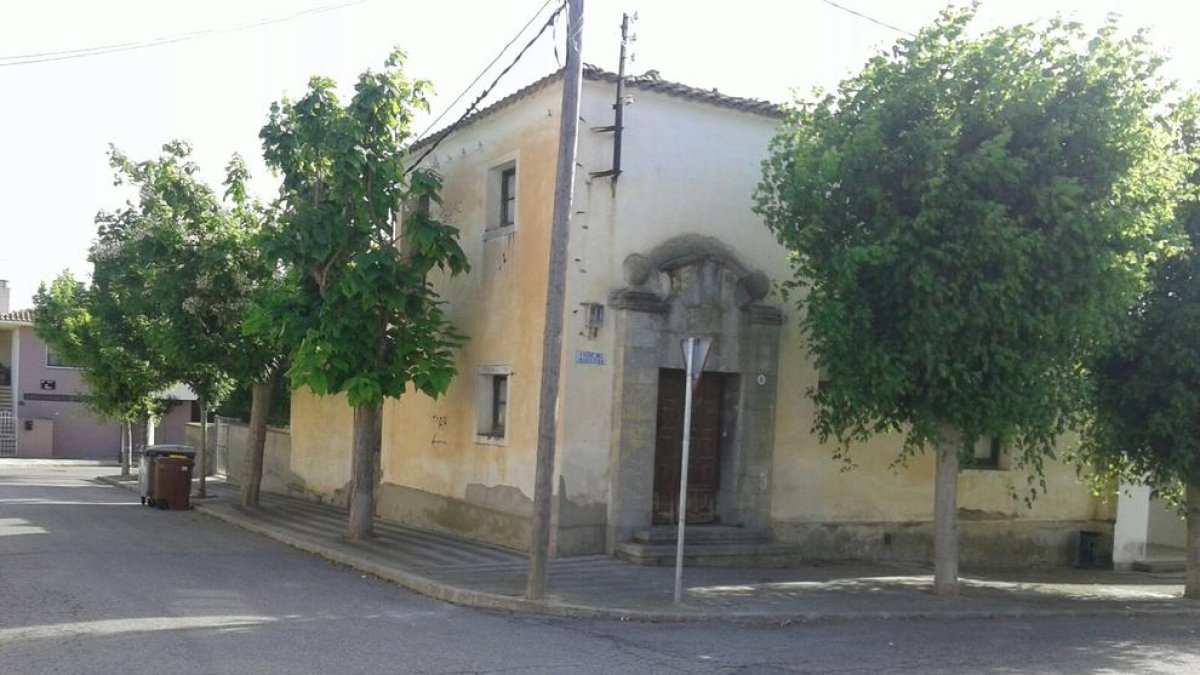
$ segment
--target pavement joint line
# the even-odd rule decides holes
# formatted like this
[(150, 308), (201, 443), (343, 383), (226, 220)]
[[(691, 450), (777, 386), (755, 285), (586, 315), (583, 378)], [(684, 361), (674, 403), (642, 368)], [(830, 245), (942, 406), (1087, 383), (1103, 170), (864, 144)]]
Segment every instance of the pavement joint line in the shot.
[[(221, 508), (221, 502), (210, 499), (192, 505), (197, 513), (235, 526), (329, 561), (376, 577), (425, 596), (464, 607), (521, 614), (541, 615), (555, 618), (674, 623), (722, 622), (780, 626), (811, 623), (886, 620), (925, 620), (952, 619), (963, 620), (1110, 617), (1127, 618), (1146, 617), (1187, 618), (1200, 617), (1200, 603), (1179, 599), (1169, 601), (1192, 604), (1188, 606), (1138, 608), (1130, 607), (971, 609), (967, 610), (946, 609), (788, 612), (778, 611), (711, 610), (703, 608), (654, 610), (583, 605), (548, 600), (534, 601), (519, 596), (505, 595), (450, 585), (391, 565), (380, 564), (295, 534), (283, 527), (262, 523), (229, 509)], [(97, 481), (136, 493), (139, 488), (136, 480), (122, 480), (113, 476), (98, 476)]]

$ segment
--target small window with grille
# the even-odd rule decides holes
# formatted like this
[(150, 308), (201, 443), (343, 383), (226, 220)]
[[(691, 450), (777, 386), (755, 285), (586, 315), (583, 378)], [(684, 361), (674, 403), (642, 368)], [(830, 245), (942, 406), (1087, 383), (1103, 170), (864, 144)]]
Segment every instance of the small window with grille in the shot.
[(964, 467), (968, 469), (999, 470), (1007, 468), (1003, 465), (1006, 458), (1004, 445), (1000, 437), (994, 436), (980, 438), (975, 444), (972, 451), (970, 464)]
[(476, 441), (484, 444), (505, 445), (508, 437), (508, 418), (510, 395), (511, 369), (507, 366), (483, 366), (477, 376), (476, 399)]

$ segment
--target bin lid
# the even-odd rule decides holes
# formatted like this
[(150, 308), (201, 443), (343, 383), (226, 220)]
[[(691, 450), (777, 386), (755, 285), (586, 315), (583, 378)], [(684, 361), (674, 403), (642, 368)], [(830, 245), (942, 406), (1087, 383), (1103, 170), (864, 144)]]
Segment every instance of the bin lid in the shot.
[(155, 457), (169, 455), (183, 455), (189, 457), (194, 457), (196, 453), (195, 449), (189, 446), (173, 444), (158, 445), (148, 446), (144, 451), (144, 455), (148, 457)]

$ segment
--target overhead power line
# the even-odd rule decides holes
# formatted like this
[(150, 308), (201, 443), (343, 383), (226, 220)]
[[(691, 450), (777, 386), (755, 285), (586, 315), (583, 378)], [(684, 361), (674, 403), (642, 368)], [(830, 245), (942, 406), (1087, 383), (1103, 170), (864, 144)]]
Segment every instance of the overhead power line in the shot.
[(915, 33), (885, 22), (855, 10), (844, 6), (837, 3), (832, 0), (821, 0), (826, 4), (845, 12), (891, 30), (905, 34), (912, 37), (916, 37)]
[[(474, 100), (457, 120), (446, 128), (452, 128), (474, 113), (478, 106), (491, 92), (500, 81), (521, 59), (525, 54), (556, 21), (559, 15), (565, 11), (567, 5), (564, 0), (537, 32), (522, 48), (515, 57)], [(406, 170), (406, 174), (413, 170), (429, 155), (435, 150), (447, 134), (440, 131), (436, 138), (431, 144)]]
[(423, 137), (431, 131), (466, 95), (500, 59), (518, 39), (521, 35), (525, 33), (541, 14), (554, 0), (547, 0), (528, 21), (509, 41), (448, 106), (420, 133), (418, 137)]
[(242, 31), (290, 21), (312, 15), (335, 11), (362, 4), (369, 0), (349, 0), (351, 1), (309, 8), (285, 15), (261, 19), (231, 26), (201, 30), (170, 36), (141, 41), (135, 41), (75, 49), (37, 52), (0, 56), (0, 67), (8, 67), (82, 58), (150, 48), (183, 42), (208, 37)]

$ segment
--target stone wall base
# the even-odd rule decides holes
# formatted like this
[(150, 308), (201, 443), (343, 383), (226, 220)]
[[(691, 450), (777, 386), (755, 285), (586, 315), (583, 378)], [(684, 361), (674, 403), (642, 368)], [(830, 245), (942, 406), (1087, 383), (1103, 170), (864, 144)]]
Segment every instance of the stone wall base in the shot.
[[(473, 485), (468, 490), (468, 499), (458, 499), (385, 482), (377, 491), (377, 515), (384, 520), (423, 529), (443, 532), (517, 550), (528, 550), (531, 542), (531, 501), (518, 490), (508, 486), (486, 487)], [(583, 522), (577, 509), (568, 508), (572, 523), (561, 523), (562, 508), (556, 508), (552, 533), (552, 554), (559, 557), (602, 553), (604, 549), (605, 526), (603, 522), (595, 523)]]
[[(960, 564), (964, 566), (1020, 568), (1031, 567), (1062, 567), (1076, 565), (1078, 558), (1080, 532), (1097, 532), (1096, 561), (1106, 565), (1111, 562), (1113, 526), (1111, 521), (1007, 521), (960, 521)], [(809, 523), (775, 522), (774, 529), (776, 541), (797, 544), (804, 549), (803, 559), (815, 561), (889, 561), (928, 562), (932, 560), (934, 531), (932, 522), (896, 522)]]
[(379, 485), (376, 496), (376, 514), (384, 520), (423, 529), (443, 532), (514, 549), (528, 550), (530, 540), (530, 518), (498, 509), (390, 483)]

